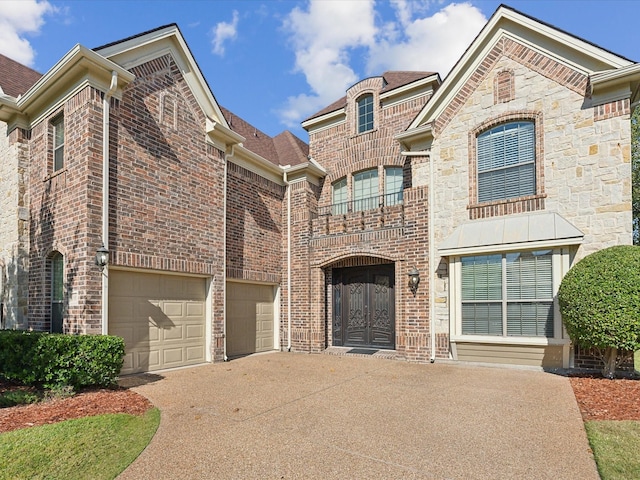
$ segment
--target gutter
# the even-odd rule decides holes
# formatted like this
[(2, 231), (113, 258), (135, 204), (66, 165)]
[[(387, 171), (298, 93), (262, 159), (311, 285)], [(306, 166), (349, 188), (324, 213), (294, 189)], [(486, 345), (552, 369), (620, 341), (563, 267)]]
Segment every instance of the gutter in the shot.
[(236, 144), (232, 145), (230, 154), (225, 155), (224, 169), (223, 192), (223, 253), (222, 267), (223, 273), (222, 277), (223, 301), (223, 361), (227, 362), (229, 359), (227, 355), (227, 302), (226, 298), (227, 288), (226, 274), (227, 244), (226, 240), (227, 236), (227, 212), (228, 166), (229, 158), (235, 156), (235, 150)]
[[(118, 82), (118, 72), (112, 70), (111, 83), (109, 89), (104, 95), (103, 100), (103, 143), (102, 148), (103, 164), (102, 177), (103, 181), (102, 190), (102, 244), (108, 251), (109, 245), (109, 185), (110, 181), (109, 176), (109, 155), (110, 133), (110, 100), (117, 88)], [(102, 290), (101, 294), (102, 310), (102, 334), (108, 335), (108, 281), (109, 261), (101, 272), (102, 282)]]

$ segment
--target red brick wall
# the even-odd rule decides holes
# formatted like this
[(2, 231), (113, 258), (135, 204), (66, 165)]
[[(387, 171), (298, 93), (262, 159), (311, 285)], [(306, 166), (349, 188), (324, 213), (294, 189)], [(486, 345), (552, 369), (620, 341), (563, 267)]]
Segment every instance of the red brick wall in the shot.
[(169, 54), (131, 69), (137, 78), (125, 89), (122, 100), (112, 108), (111, 129), (110, 189), (110, 240), (111, 262), (115, 266), (157, 269), (185, 273), (201, 274), (212, 277), (213, 358), (217, 361), (223, 357), (223, 290), (224, 274), (222, 270), (224, 250), (223, 236), (224, 206), (223, 202), (224, 174), (224, 153), (205, 142), (205, 118), (179, 70)]
[[(395, 263), (396, 331), (396, 350), (401, 357), (416, 361), (428, 361), (430, 354), (428, 290), (427, 191), (424, 187), (412, 188), (410, 160), (400, 155), (400, 145), (393, 139), (394, 135), (404, 130), (429, 99), (425, 95), (390, 106), (380, 105), (378, 99), (374, 98), (375, 125), (372, 131), (357, 135), (355, 107), (349, 103), (346, 109), (346, 121), (336, 126), (316, 132), (310, 132), (310, 155), (329, 172), (317, 192), (307, 183), (292, 186), (292, 210), (294, 214), (293, 254), (294, 284), (292, 291), (292, 348), (299, 351), (321, 351), (332, 343), (332, 292), (331, 285), (332, 269), (347, 266), (360, 266), (384, 263)], [(325, 213), (331, 202), (331, 186), (334, 181), (357, 171), (378, 166), (401, 166), (405, 170), (404, 204), (342, 215), (317, 215), (316, 203), (321, 213)], [(364, 91), (371, 92), (380, 87), (374, 79), (368, 79), (353, 87), (347, 96), (348, 102), (354, 102)], [(415, 298), (408, 288), (408, 271), (414, 267), (418, 268), (422, 279)], [(448, 338), (438, 338), (437, 352), (439, 356), (448, 356)]]
[[(50, 330), (50, 277), (47, 273), (47, 260), (54, 250), (64, 255), (65, 277), (64, 331), (74, 333), (97, 333), (101, 332), (100, 319), (100, 275), (93, 263), (94, 251), (100, 246), (101, 172), (102, 109), (100, 92), (87, 87), (68, 100), (61, 109), (34, 127), (31, 132), (29, 193), (30, 204), (29, 299), (29, 327), (39, 330)], [(63, 112), (65, 124), (64, 168), (52, 174), (52, 135), (51, 118)]]
[(280, 284), (282, 276), (283, 263), (282, 252), (282, 243), (286, 238), (286, 231), (282, 232), (284, 187), (262, 177), (229, 161), (227, 173), (227, 229), (226, 233), (227, 243), (226, 248), (227, 256), (226, 260), (227, 278), (239, 279)]

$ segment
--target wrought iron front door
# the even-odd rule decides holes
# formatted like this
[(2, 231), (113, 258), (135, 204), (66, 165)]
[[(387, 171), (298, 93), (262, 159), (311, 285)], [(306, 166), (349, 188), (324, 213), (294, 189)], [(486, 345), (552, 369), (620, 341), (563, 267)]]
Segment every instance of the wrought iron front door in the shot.
[(334, 269), (333, 274), (334, 293), (333, 326), (333, 344), (337, 346), (370, 347), (389, 349), (395, 349), (394, 272), (394, 264), (389, 264), (375, 266)]

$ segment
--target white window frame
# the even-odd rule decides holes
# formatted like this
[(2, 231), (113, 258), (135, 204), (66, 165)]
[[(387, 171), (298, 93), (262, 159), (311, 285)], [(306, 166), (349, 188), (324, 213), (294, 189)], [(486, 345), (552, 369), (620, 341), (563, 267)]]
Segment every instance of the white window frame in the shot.
[[(461, 256), (449, 256), (449, 304), (450, 326), (450, 338), (452, 342), (479, 343), (544, 345), (556, 344), (561, 345), (570, 342), (564, 330), (557, 300), (557, 292), (564, 274), (569, 270), (572, 256), (569, 247), (553, 248), (552, 249), (553, 306), (554, 337), (507, 336), (504, 331), (502, 336), (490, 335), (462, 335), (462, 267)], [(503, 249), (490, 252), (482, 251), (477, 253), (465, 252), (465, 256), (501, 254), (535, 250), (542, 250), (550, 246), (540, 245), (531, 248)]]
[(374, 209), (379, 206), (380, 185), (379, 184), (379, 174), (378, 167), (357, 172), (353, 174), (352, 188), (353, 196), (353, 211), (365, 211)]
[(356, 103), (357, 111), (357, 133), (359, 134), (368, 132), (374, 129), (375, 120), (374, 113), (374, 99), (373, 94), (365, 94), (358, 98)]
[(346, 214), (348, 210), (348, 184), (347, 177), (344, 177), (332, 183), (332, 208), (331, 212), (333, 215)]
[(53, 172), (61, 171), (64, 167), (64, 146), (65, 142), (64, 123), (64, 115), (60, 115), (51, 121), (53, 132), (53, 161), (52, 168)]

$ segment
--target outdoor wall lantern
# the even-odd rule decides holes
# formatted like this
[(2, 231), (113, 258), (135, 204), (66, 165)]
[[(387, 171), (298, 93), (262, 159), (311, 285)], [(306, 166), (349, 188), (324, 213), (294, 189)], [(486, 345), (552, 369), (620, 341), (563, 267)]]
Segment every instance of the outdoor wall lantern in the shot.
[(109, 257), (109, 252), (107, 248), (105, 248), (104, 244), (99, 248), (97, 249), (95, 259), (95, 261), (96, 265), (100, 268), (101, 272), (108, 263)]
[(418, 285), (420, 281), (419, 271), (414, 267), (413, 269), (409, 271), (408, 276), (409, 276), (409, 280), (408, 284), (410, 289), (414, 296), (415, 296), (417, 291)]

